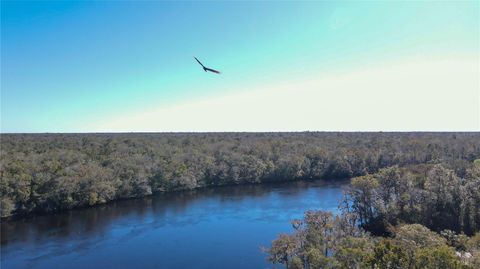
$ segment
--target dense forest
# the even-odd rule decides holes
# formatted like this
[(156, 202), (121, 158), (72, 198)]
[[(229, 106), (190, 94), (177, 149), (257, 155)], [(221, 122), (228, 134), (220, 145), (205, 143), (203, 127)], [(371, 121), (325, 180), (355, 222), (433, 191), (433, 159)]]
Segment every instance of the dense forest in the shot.
[[(371, 198), (369, 193), (351, 193), (352, 205), (357, 211), (365, 228), (372, 227), (379, 233), (387, 233), (389, 228), (398, 224), (396, 220), (411, 217), (417, 222), (417, 216), (428, 227), (434, 228), (426, 219), (433, 217), (430, 221), (441, 222), (442, 216), (433, 215), (430, 208), (417, 208), (418, 202), (430, 197), (425, 192), (435, 193), (436, 189), (416, 178), (409, 179), (407, 185), (400, 188), (389, 180), (384, 182), (371, 175), (380, 169), (396, 165), (400, 167), (418, 164), (444, 164), (439, 168), (435, 168), (431, 175), (447, 173), (446, 186), (436, 187), (440, 190), (460, 188), (452, 199), (462, 198), (466, 195), (473, 195), (466, 179), (469, 175), (472, 162), (480, 157), (480, 133), (354, 133), (305, 132), (301, 133), (168, 133), (106, 134), (1, 134), (0, 176), (1, 216), (49, 212), (99, 204), (118, 199), (140, 197), (157, 193), (214, 186), (294, 180), (333, 179), (365, 176), (354, 180), (353, 186), (367, 186), (365, 192), (378, 188), (394, 188), (389, 190), (379, 189)], [(478, 229), (478, 215), (471, 214), (471, 208), (478, 205), (478, 200), (471, 198), (465, 206), (465, 212), (454, 212), (453, 205), (445, 202), (444, 208), (459, 222), (452, 223), (445, 221), (445, 228), (470, 234)], [(422, 184), (428, 187), (418, 189), (420, 194), (407, 198), (409, 190), (415, 189)], [(362, 204), (356, 196), (375, 200), (375, 204)], [(394, 178), (405, 178), (400, 168), (396, 168)], [(379, 191), (390, 193), (380, 198), (392, 200), (377, 200)], [(398, 197), (406, 198), (401, 202), (416, 204), (399, 205)], [(401, 206), (402, 210), (393, 211), (389, 208)], [(434, 199), (444, 199), (437, 193)]]
[(335, 217), (331, 212), (307, 211), (303, 220), (292, 220), (293, 234), (281, 234), (266, 251), (271, 262), (284, 264), (288, 268), (397, 268), (416, 269), (429, 268), (433, 269), (480, 268), (480, 159), (464, 167), (463, 165), (456, 171), (441, 164), (411, 165), (403, 167), (396, 166), (382, 169), (376, 173), (364, 175), (353, 179), (339, 208), (341, 213)]

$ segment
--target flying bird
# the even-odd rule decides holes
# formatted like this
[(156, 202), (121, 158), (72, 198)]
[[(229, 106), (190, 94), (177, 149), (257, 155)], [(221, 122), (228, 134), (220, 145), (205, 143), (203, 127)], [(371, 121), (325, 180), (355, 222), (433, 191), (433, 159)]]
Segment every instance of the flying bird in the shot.
[(206, 72), (208, 71), (218, 74), (220, 74), (220, 72), (216, 70), (205, 67), (196, 57), (194, 57), (199, 64), (204, 68), (202, 69)]

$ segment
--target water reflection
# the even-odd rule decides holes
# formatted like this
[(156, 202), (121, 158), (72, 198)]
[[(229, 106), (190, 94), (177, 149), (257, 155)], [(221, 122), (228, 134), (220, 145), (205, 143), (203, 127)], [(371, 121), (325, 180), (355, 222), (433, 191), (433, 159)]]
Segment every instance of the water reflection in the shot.
[[(48, 262), (55, 260), (58, 268), (71, 266), (70, 261), (62, 260), (62, 256), (88, 257), (99, 266), (92, 253), (93, 249), (119, 254), (124, 247), (132, 255), (137, 251), (136, 247), (150, 244), (170, 250), (177, 248), (186, 248), (187, 253), (202, 252), (201, 247), (210, 244), (217, 248), (231, 240), (237, 242), (236, 251), (247, 251), (247, 246), (257, 262), (251, 266), (264, 263), (264, 258), (258, 250), (259, 243), (251, 239), (247, 240), (230, 233), (230, 229), (248, 229), (255, 234), (270, 230), (269, 240), (273, 239), (274, 231), (287, 229), (289, 219), (300, 216), (304, 210), (321, 208), (334, 211), (341, 195), (341, 187), (347, 182), (333, 182), (313, 181), (225, 187), (158, 195), (142, 199), (120, 201), (92, 208), (76, 210), (52, 215), (37, 216), (26, 219), (4, 221), (1, 225), (1, 240), (2, 268), (18, 268), (29, 267), (48, 268)], [(171, 268), (180, 267), (180, 261), (171, 261)], [(191, 246), (182, 241), (183, 236), (191, 236), (187, 240), (191, 240)], [(236, 262), (228, 260), (228, 253), (224, 253), (225, 262)], [(223, 230), (226, 234), (217, 238), (216, 232), (221, 233)], [(158, 254), (151, 259), (166, 259)], [(242, 240), (250, 242), (249, 246), (242, 245)], [(205, 269), (213, 264), (205, 261)], [(183, 260), (182, 256), (167, 258)], [(129, 268), (128, 262), (119, 267)], [(267, 237), (257, 237), (265, 242)], [(142, 254), (151, 251), (143, 249)], [(205, 258), (198, 254), (197, 259)]]

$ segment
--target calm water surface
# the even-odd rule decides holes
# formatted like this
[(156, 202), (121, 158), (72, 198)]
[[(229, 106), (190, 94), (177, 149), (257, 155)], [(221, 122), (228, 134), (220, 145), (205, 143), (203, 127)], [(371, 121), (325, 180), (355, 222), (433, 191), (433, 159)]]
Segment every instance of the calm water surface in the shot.
[(183, 193), (174, 193), (141, 199), (121, 201), (98, 207), (45, 216), (39, 216), (25, 220), (2, 222), (1, 227), (1, 269), (27, 268), (31, 269), (40, 268), (193, 268), (271, 268), (259, 246), (269, 246), (271, 241), (281, 232), (291, 232), (290, 219), (300, 218), (305, 210), (314, 209), (336, 211), (346, 181), (334, 183), (321, 181), (257, 185), (226, 187)]

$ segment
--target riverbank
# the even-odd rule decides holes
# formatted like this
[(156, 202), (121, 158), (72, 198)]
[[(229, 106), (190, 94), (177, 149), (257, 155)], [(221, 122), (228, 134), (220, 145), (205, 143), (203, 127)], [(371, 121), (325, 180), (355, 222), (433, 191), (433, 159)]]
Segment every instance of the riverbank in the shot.
[(111, 201), (152, 195), (157, 193), (170, 192), (216, 186), (249, 184), (306, 179), (340, 179), (364, 175), (392, 165), (403, 165), (440, 162), (460, 164), (467, 163), (480, 156), (480, 148), (475, 145), (480, 139), (480, 133), (324, 133), (307, 132), (303, 133), (211, 133), (91, 134), (5, 134), (1, 136), (1, 163), (0, 172), (2, 176), (0, 191), (2, 207), (1, 217), (55, 212), (103, 204)]
[(292, 231), (288, 220), (295, 218), (300, 218), (305, 210), (316, 209), (335, 211), (342, 196), (345, 184), (320, 180), (316, 181), (288, 182), (283, 183), (222, 187), (114, 202), (93, 208), (77, 209), (49, 215), (39, 216), (19, 221), (2, 223), (1, 268), (37, 269), (52, 268), (138, 268), (187, 268), (192, 267), (209, 269), (224, 268), (226, 263), (231, 268), (266, 268), (270, 265), (260, 247), (269, 245), (278, 234)]

